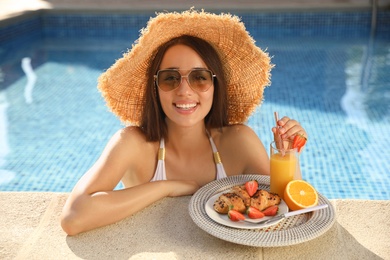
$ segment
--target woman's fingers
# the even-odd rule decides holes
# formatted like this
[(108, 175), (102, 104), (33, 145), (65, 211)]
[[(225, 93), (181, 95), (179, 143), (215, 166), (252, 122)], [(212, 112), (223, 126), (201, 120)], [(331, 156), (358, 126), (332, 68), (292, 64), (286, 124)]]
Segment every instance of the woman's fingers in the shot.
[[(299, 134), (303, 136), (307, 139), (308, 137), (306, 132), (299, 122), (293, 119), (289, 118), (285, 116), (277, 122), (280, 127), (281, 128), (279, 130), (283, 139), (290, 139), (294, 138), (295, 135)], [(276, 129), (275, 127), (271, 130), (275, 133)]]

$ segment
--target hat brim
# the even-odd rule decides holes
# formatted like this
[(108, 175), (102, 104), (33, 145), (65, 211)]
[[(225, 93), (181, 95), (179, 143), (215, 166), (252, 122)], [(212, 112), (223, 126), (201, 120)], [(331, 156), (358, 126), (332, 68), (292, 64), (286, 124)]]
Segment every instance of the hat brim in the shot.
[(237, 16), (226, 14), (218, 15), (201, 11), (201, 12), (191, 10), (180, 13), (161, 13), (149, 20), (146, 28), (141, 31), (141, 36), (129, 52), (119, 59), (104, 73), (100, 76), (98, 86), (111, 111), (119, 117), (122, 122), (140, 126), (142, 115), (142, 109), (145, 101), (146, 73), (152, 59), (161, 45), (170, 40), (182, 35), (189, 35), (204, 39), (212, 45), (218, 53), (223, 64), (227, 82), (228, 104), (228, 118), (229, 124), (244, 123), (262, 101), (264, 88), (270, 84), (270, 71), (272, 67), (269, 56), (258, 47), (253, 39), (246, 30), (244, 25)]

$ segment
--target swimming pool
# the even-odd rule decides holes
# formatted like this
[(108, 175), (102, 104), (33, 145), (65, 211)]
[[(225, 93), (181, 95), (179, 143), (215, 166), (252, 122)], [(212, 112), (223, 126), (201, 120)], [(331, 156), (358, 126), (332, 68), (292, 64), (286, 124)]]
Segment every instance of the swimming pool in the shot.
[[(259, 13), (245, 13), (239, 14), (259, 46), (269, 52), (275, 65), (272, 75), (272, 86), (265, 90), (265, 101), (247, 122), (267, 145), (272, 137), (270, 129), (274, 123), (273, 111), (298, 119), (304, 126), (309, 134), (309, 142), (300, 160), (303, 177), (311, 183), (327, 198), (390, 199), (390, 108), (390, 12), (379, 12), (375, 38), (370, 40), (370, 12), (355, 12)], [(111, 135), (122, 126), (117, 118), (107, 111), (103, 100), (96, 88), (97, 77), (130, 47), (151, 14), (126, 15), (122, 14), (91, 14), (44, 14), (24, 18), (0, 28), (0, 191), (42, 191), (69, 192), (76, 182), (98, 157)]]

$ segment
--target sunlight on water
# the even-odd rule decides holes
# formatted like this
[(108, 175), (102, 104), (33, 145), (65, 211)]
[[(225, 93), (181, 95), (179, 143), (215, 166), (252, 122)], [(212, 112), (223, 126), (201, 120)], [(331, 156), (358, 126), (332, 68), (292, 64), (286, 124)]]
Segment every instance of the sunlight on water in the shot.
[(8, 126), (7, 109), (9, 105), (7, 99), (5, 92), (6, 91), (0, 90), (0, 185), (6, 184), (10, 182), (15, 177), (15, 173), (7, 170), (3, 170), (2, 168), (5, 167), (6, 163), (6, 158), (10, 151), (8, 137)]
[(21, 66), (23, 70), (26, 75), (27, 79), (27, 84), (26, 84), (24, 93), (25, 101), (28, 104), (32, 103), (33, 101), (32, 93), (37, 79), (36, 75), (33, 70), (31, 66), (31, 59), (27, 57), (26, 57), (22, 59), (22, 64)]

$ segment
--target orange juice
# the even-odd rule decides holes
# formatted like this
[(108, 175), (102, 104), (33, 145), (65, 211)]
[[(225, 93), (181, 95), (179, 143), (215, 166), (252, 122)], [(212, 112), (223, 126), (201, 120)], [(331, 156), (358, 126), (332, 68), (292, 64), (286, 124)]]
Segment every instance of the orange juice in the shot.
[(296, 151), (292, 150), (286, 150), (284, 156), (281, 152), (273, 153), (271, 151), (270, 168), (270, 191), (279, 195), (283, 199), (284, 194), (284, 190), (288, 183), (293, 180), (297, 169), (297, 156)]

